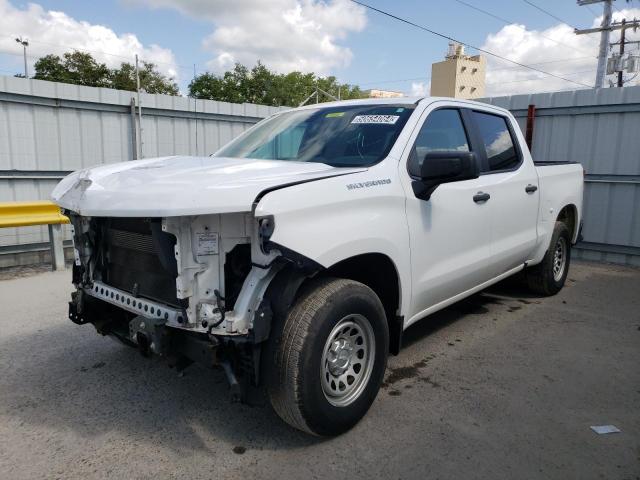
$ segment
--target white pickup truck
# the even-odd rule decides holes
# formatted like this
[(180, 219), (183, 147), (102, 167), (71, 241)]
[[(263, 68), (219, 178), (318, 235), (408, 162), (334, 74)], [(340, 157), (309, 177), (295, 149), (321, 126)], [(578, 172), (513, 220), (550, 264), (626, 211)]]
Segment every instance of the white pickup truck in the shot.
[(162, 355), (179, 370), (192, 362), (224, 368), (234, 398), (242, 399), (250, 386), (264, 386), (275, 411), (292, 426), (315, 435), (336, 435), (352, 427), (368, 411), (383, 381), (388, 353), (398, 354), (403, 330), (432, 313), (524, 269), (530, 288), (542, 295), (553, 295), (563, 287), (569, 267), (571, 245), (579, 239), (584, 174), (580, 164), (534, 164), (514, 117), (505, 109), (470, 101), (428, 97), (361, 100), (314, 105), (282, 112), (263, 120), (210, 157), (164, 157), (97, 167), (73, 173), (59, 183), (51, 197), (71, 219), (75, 246), (73, 281), (76, 289), (69, 304), (69, 319), (79, 324), (92, 323), (99, 333), (112, 335), (148, 354)]

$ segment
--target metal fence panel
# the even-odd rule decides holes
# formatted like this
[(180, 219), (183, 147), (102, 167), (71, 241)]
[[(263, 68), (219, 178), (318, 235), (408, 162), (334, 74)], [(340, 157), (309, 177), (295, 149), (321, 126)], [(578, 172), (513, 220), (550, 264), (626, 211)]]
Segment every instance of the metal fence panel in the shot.
[(640, 264), (640, 87), (631, 87), (534, 94), (487, 98), (482, 101), (509, 109), (515, 115), (522, 130), (525, 130), (527, 106), (531, 104), (537, 106), (532, 146), (532, 155), (536, 160), (553, 161), (567, 160), (580, 162), (586, 170), (584, 202), (584, 240), (576, 250), (577, 256), (582, 258), (634, 265)]
[[(127, 161), (134, 158), (133, 123), (131, 104), (135, 92), (81, 86), (0, 76), (0, 201), (28, 201), (48, 199), (54, 186), (67, 172), (96, 165)], [(282, 109), (262, 105), (238, 104), (163, 95), (141, 94), (143, 158), (176, 155), (209, 155), (256, 122)], [(39, 244), (48, 241), (47, 227), (25, 227), (20, 229), (10, 228), (0, 230), (0, 254), (40, 248)]]
[[(580, 162), (587, 170), (584, 209), (584, 240), (575, 253), (582, 258), (640, 265), (640, 86), (488, 98), (483, 101), (507, 108), (513, 112), (524, 132), (528, 104), (537, 105), (532, 153), (537, 160), (568, 160)], [(132, 92), (7, 77), (0, 77), (0, 201), (10, 201), (47, 199), (58, 180), (66, 172), (95, 165), (131, 160), (134, 154), (131, 106)], [(143, 112), (142, 127), (143, 157), (183, 154), (188, 155), (209, 155), (257, 121), (280, 109), (248, 104), (237, 104), (162, 95), (141, 94)], [(0, 230), (0, 252), (16, 251), (15, 246), (45, 242), (48, 234), (43, 226)]]

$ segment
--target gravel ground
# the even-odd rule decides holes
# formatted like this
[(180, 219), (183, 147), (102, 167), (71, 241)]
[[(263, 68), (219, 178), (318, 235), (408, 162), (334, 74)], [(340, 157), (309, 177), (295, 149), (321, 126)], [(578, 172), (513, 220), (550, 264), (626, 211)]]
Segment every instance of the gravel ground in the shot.
[[(161, 361), (144, 359), (136, 351), (96, 334), (92, 326), (76, 326), (66, 319), (70, 273), (33, 271), (29, 277), (13, 274), (0, 276), (0, 411), (0, 477), (5, 479), (42, 478), (181, 478), (414, 478), (469, 479), (532, 478), (621, 479), (638, 480), (640, 473), (640, 270), (575, 262), (565, 289), (554, 298), (533, 298), (513, 282), (503, 284), (434, 315), (406, 332), (405, 347), (399, 356), (391, 358), (385, 383), (368, 415), (351, 432), (334, 439), (314, 439), (285, 426), (267, 405), (250, 406), (230, 404), (223, 374), (191, 366), (181, 378)], [(622, 433), (597, 436), (588, 426), (614, 423)]]

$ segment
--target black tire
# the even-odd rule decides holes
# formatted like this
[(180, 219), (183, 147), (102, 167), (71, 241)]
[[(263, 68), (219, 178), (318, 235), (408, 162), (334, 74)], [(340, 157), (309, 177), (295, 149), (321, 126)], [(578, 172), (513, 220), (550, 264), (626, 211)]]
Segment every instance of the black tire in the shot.
[[(526, 278), (529, 289), (540, 295), (547, 296), (551, 296), (556, 294), (563, 288), (569, 271), (571, 251), (571, 235), (565, 223), (556, 221), (549, 248), (540, 264), (525, 269)], [(556, 251), (559, 248), (564, 248), (564, 261), (561, 274), (553, 268), (557, 260)], [(563, 247), (559, 246), (563, 243)]]
[[(313, 281), (307, 285), (270, 341), (274, 341), (271, 350), (267, 390), (273, 409), (286, 422), (297, 429), (319, 436), (331, 436), (340, 434), (350, 429), (365, 415), (378, 393), (386, 368), (389, 340), (388, 326), (383, 306), (374, 292), (368, 287), (352, 280), (326, 278)], [(347, 405), (336, 405), (328, 399), (340, 399), (327, 394), (322, 378), (326, 376), (328, 385), (337, 386), (331, 383), (333, 372), (327, 375), (329, 362), (322, 360), (328, 346), (335, 346), (335, 342), (329, 342), (330, 335), (333, 340), (338, 335), (357, 335), (347, 338), (348, 351), (348, 372), (342, 374), (352, 373), (360, 360), (354, 359), (360, 355), (367, 359), (359, 371), (368, 373), (344, 388), (357, 393)], [(367, 327), (362, 318), (370, 325), (364, 340), (359, 335), (357, 328), (343, 332), (343, 326), (354, 320), (362, 323), (363, 333)], [(368, 349), (355, 344), (362, 340)], [(368, 345), (375, 345), (373, 352)]]

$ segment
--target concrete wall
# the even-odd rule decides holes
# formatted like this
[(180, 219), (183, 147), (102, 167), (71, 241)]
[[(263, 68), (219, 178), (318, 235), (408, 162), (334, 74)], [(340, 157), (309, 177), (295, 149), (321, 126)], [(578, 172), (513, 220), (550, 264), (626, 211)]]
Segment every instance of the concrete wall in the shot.
[(534, 159), (547, 161), (566, 160), (580, 162), (586, 170), (584, 204), (584, 241), (578, 245), (577, 257), (587, 259), (640, 266), (640, 87), (634, 87), (581, 90), (562, 92), (487, 98), (482, 101), (509, 109), (518, 119), (521, 129), (525, 132), (527, 107), (531, 104), (536, 106), (532, 151)]
[[(48, 199), (52, 189), (63, 176), (74, 170), (91, 166), (131, 160), (136, 156), (136, 139), (140, 138), (139, 131), (134, 131), (131, 102), (135, 92), (79, 86), (67, 84), (0, 76), (0, 202)], [(278, 108), (249, 104), (236, 104), (163, 95), (142, 94), (142, 152), (144, 158), (178, 154), (195, 155), (209, 155), (261, 119), (276, 112)], [(43, 226), (12, 229), (0, 229), (0, 266), (29, 262), (41, 257), (41, 252), (47, 249), (47, 227)]]

